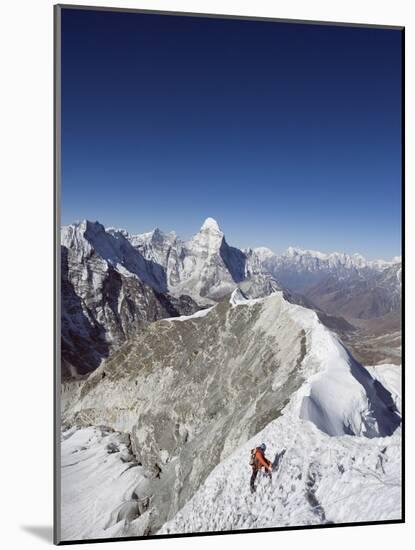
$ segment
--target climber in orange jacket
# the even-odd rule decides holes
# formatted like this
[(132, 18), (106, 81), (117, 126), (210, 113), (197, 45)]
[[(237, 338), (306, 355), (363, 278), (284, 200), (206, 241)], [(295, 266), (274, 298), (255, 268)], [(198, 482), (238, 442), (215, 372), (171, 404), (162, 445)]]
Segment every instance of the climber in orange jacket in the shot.
[(258, 471), (264, 468), (265, 473), (270, 477), (272, 476), (272, 462), (265, 458), (265, 454), (266, 446), (264, 442), (258, 447), (251, 451), (251, 459), (250, 464), (252, 467), (252, 474), (250, 480), (250, 486), (252, 494), (256, 490), (255, 485), (255, 481), (258, 474)]

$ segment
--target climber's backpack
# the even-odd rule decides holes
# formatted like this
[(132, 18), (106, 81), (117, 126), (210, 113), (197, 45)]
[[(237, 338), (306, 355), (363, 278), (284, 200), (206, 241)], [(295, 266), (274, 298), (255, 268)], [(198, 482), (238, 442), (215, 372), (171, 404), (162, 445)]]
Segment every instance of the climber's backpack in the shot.
[(250, 460), (249, 464), (250, 466), (254, 466), (256, 461), (255, 454), (256, 456), (256, 448), (255, 448), (250, 451)]

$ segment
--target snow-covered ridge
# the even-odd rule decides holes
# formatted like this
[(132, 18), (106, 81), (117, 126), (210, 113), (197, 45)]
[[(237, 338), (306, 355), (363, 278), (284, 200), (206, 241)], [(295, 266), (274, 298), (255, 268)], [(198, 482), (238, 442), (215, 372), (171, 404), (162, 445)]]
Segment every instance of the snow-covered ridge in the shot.
[(284, 308), (293, 320), (302, 326), (309, 341), (309, 350), (302, 363), (302, 368), (306, 376), (306, 381), (293, 398), (290, 405), (296, 416), (311, 421), (322, 431), (333, 436), (348, 434), (371, 437), (390, 435), (400, 423), (400, 415), (395, 409), (391, 396), (380, 395), (373, 379), (364, 367), (357, 363), (340, 341), (338, 337), (322, 324), (314, 311), (288, 302), (282, 298), (282, 293), (276, 293), (264, 300), (264, 311), (271, 311), (273, 300), (281, 299)]
[(242, 291), (238, 288), (233, 291), (229, 300), (231, 305), (234, 306), (242, 304), (246, 304), (248, 301), (247, 297), (246, 297)]
[[(401, 518), (401, 493), (400, 416), (399, 407), (393, 407), (400, 403), (400, 368), (393, 365), (366, 369), (354, 361), (335, 336), (320, 323), (314, 313), (299, 306), (287, 304), (286, 310), (295, 321), (303, 325), (310, 348), (304, 359), (302, 369), (306, 381), (292, 396), (281, 416), (237, 449), (214, 469), (195, 495), (158, 533), (163, 534), (184, 533), (362, 521), (376, 521)], [(259, 476), (256, 494), (251, 494), (249, 487), (250, 471), (248, 461), (250, 450), (265, 441), (267, 445), (267, 456), (280, 466), (271, 479)], [(272, 313), (272, 303), (282, 297), (277, 294), (263, 300), (264, 311), (261, 323)], [(250, 300), (238, 299), (236, 290), (232, 306), (239, 307)]]
[[(248, 298), (246, 294), (238, 287), (238, 288), (233, 291), (230, 297), (229, 302), (232, 307), (243, 305), (247, 306), (251, 306), (260, 303), (264, 302), (265, 297), (257, 298)], [(269, 294), (270, 296), (273, 292)]]
[[(372, 439), (348, 437), (330, 437), (321, 432), (310, 423), (296, 421), (286, 413), (258, 433), (217, 466), (190, 501), (169, 521), (160, 529), (159, 534), (187, 533), (269, 528), (289, 526), (322, 525), (329, 523), (396, 520), (401, 518), (401, 437), (400, 428), (390, 437)], [(257, 479), (256, 492), (252, 495), (249, 488), (250, 469), (248, 462), (250, 450), (264, 441), (268, 443), (266, 454), (272, 461), (282, 456), (271, 480), (260, 474)]]
[(168, 318), (164, 319), (164, 321), (170, 321), (174, 322), (179, 321), (179, 322), (188, 321), (188, 320), (202, 318), (208, 315), (209, 313), (215, 306), (211, 306), (211, 307), (199, 310), (193, 314), (189, 315), (185, 315), (181, 316)]

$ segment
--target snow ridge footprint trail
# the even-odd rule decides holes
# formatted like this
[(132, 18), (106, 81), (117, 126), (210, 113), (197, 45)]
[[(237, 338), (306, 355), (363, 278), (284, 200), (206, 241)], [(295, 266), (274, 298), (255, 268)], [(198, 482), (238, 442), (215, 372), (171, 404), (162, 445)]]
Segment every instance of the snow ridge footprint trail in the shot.
[(318, 486), (318, 482), (321, 478), (321, 475), (319, 471), (317, 463), (311, 463), (309, 468), (308, 473), (306, 484), (306, 498), (310, 505), (313, 512), (318, 518), (319, 522), (323, 524), (327, 522), (325, 513), (324, 509), (318, 500), (316, 494)]

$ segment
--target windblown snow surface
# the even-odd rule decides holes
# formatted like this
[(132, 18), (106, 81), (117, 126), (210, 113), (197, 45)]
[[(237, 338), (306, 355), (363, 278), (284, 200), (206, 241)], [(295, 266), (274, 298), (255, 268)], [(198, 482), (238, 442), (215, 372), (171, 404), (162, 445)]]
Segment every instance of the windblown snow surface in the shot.
[(398, 410), (401, 412), (401, 367), (394, 364), (382, 364), (380, 365), (366, 367), (373, 377), (377, 380), (390, 392)]
[[(184, 533), (401, 519), (401, 475), (400, 368), (392, 365), (366, 369), (355, 361), (334, 334), (321, 324), (313, 311), (286, 302), (280, 293), (258, 300), (247, 300), (241, 292), (235, 290), (230, 299), (231, 310), (236, 313), (238, 308), (260, 308), (255, 328), (278, 334), (281, 329), (276, 323), (276, 310), (289, 316), (303, 331), (308, 344), (299, 367), (304, 382), (290, 395), (280, 415), (242, 445), (235, 446), (210, 472), (188, 501), (158, 529), (158, 534)], [(128, 456), (128, 435), (104, 428), (79, 426), (63, 433), (62, 456), (62, 539), (67, 540), (148, 534), (152, 514), (158, 514), (151, 501), (160, 480), (149, 479), (143, 467)], [(250, 450), (262, 442), (267, 444), (267, 458), (280, 462), (271, 479), (258, 476), (256, 493), (251, 494), (249, 485), (250, 473), (249, 458)], [(216, 306), (198, 315), (180, 319), (184, 323), (204, 322), (215, 312)], [(84, 397), (85, 414), (89, 414), (92, 398)], [(94, 411), (95, 418), (107, 418), (103, 412)], [(279, 383), (277, 376), (271, 384), (274, 393)]]
[(148, 506), (149, 498), (138, 497), (137, 491), (141, 489), (145, 491), (146, 479), (142, 467), (135, 463), (128, 449), (128, 436), (102, 427), (90, 427), (79, 429), (72, 428), (63, 432), (61, 446), (62, 472), (61, 488), (62, 540), (73, 540), (106, 537), (115, 537), (144, 534), (149, 516)]
[[(330, 437), (319, 430), (310, 422), (293, 420), (287, 412), (282, 418), (273, 422), (225, 461), (217, 466), (197, 493), (172, 520), (166, 523), (159, 533), (183, 533), (264, 528), (332, 523), (390, 520), (401, 518), (401, 441), (400, 428), (390, 437), (370, 439), (353, 436)], [(267, 454), (272, 460), (285, 449), (279, 468), (273, 475), (272, 479), (259, 475), (257, 479), (257, 491), (252, 495), (249, 488), (250, 468), (248, 464), (250, 450), (263, 441), (268, 442)]]

